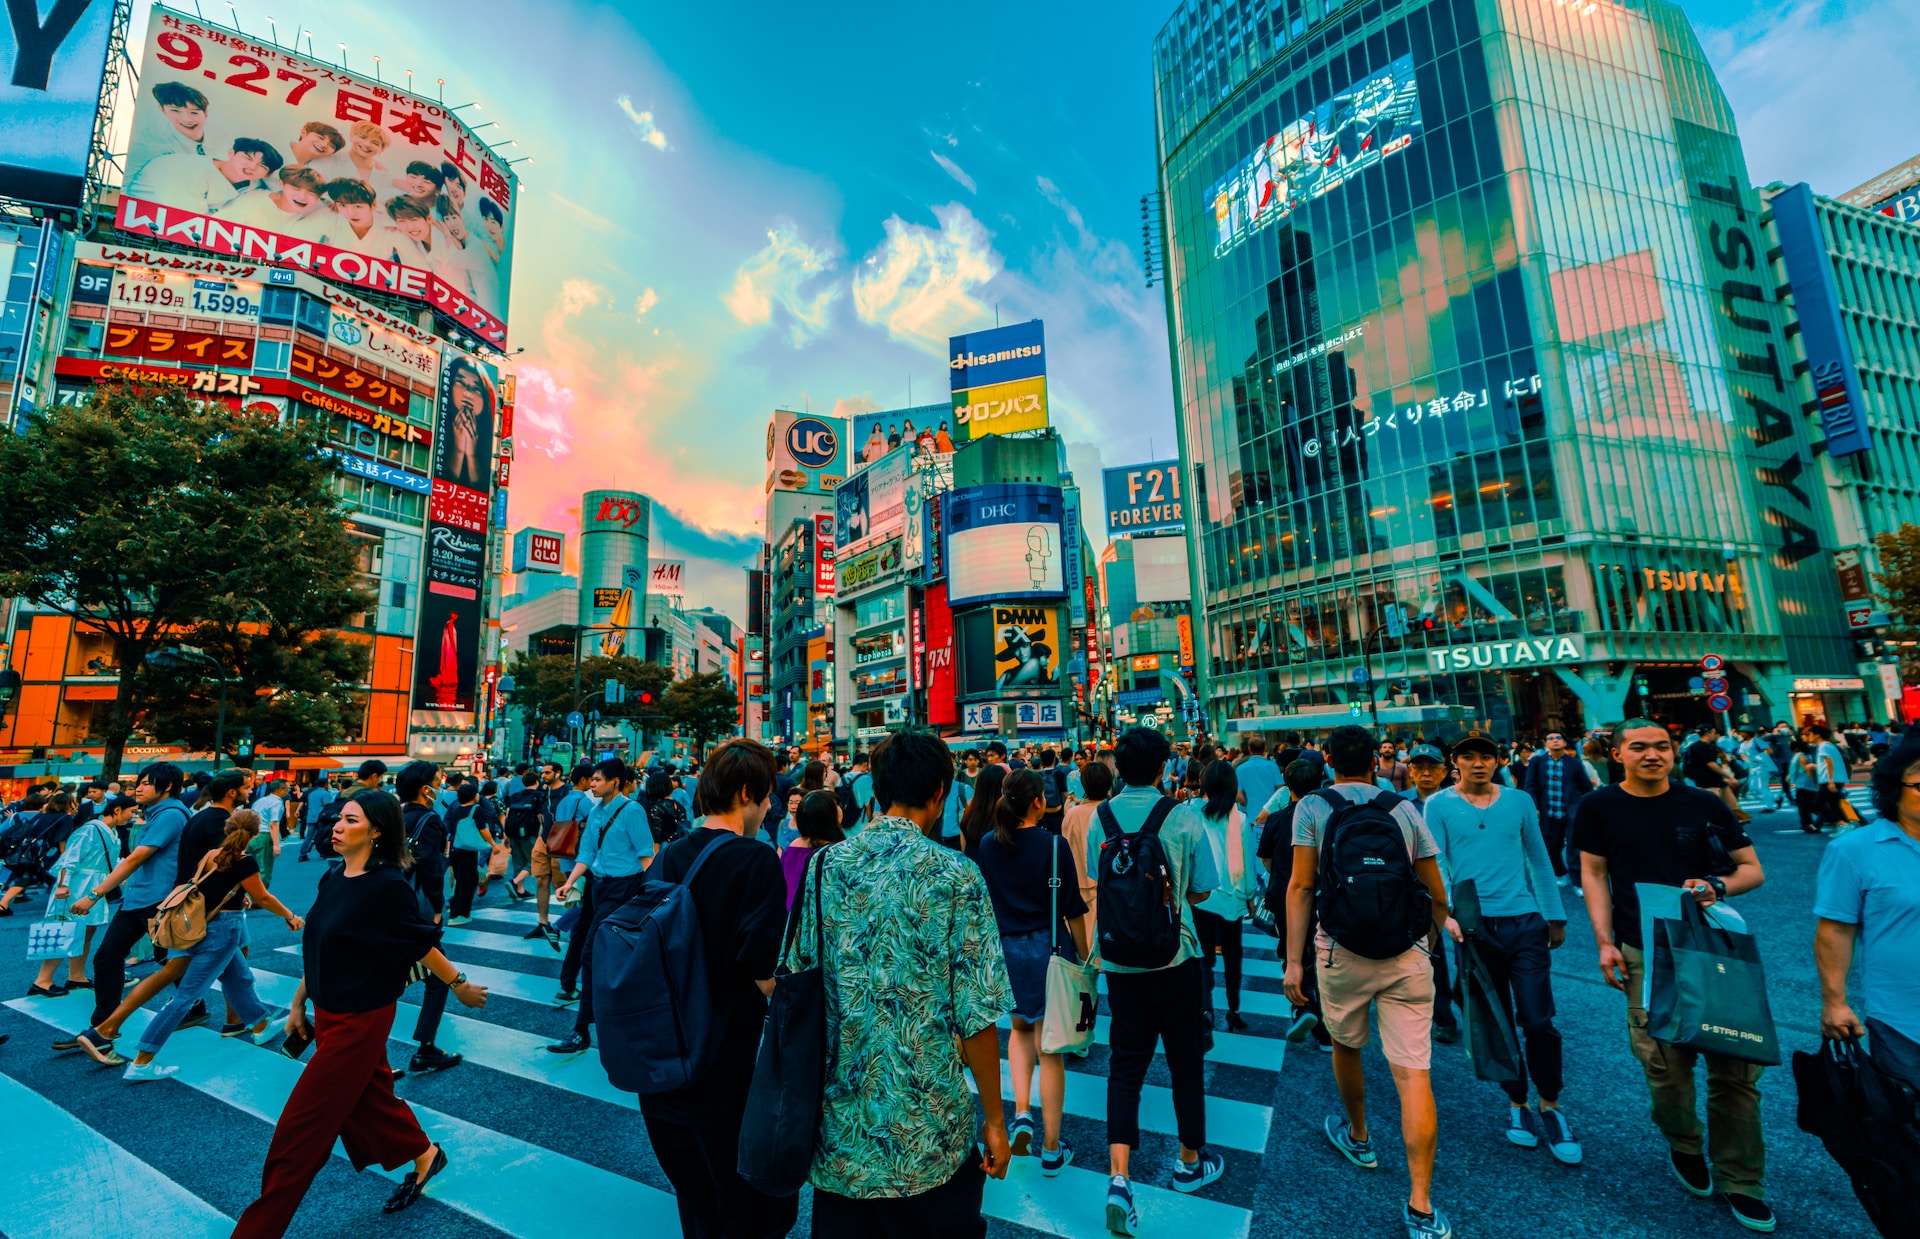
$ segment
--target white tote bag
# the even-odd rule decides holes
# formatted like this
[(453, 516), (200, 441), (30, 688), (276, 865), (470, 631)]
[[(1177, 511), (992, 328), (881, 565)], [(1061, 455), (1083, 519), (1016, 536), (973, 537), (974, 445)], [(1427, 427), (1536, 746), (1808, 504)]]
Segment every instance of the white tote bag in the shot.
[(1049, 958), (1045, 984), (1045, 1011), (1040, 1048), (1043, 1053), (1078, 1053), (1090, 1047), (1094, 1039), (1098, 997), (1098, 971), (1093, 965), (1069, 960), (1057, 954), (1059, 928), (1058, 897), (1061, 881), (1058, 870), (1058, 840), (1054, 844), (1050, 885), (1052, 940), (1053, 953)]

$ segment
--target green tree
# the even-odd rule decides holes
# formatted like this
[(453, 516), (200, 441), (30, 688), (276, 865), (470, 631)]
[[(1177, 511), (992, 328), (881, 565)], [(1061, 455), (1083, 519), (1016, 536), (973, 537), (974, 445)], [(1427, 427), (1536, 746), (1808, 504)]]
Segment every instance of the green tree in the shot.
[(703, 752), (707, 739), (731, 735), (740, 723), (739, 701), (735, 689), (727, 685), (723, 676), (717, 672), (691, 675), (672, 684), (662, 698), (663, 710), (669, 721), (687, 732), (695, 742), (695, 753)]
[[(1891, 621), (1889, 636), (1903, 642), (1920, 642), (1920, 526), (1909, 522), (1890, 532), (1877, 535), (1874, 541), (1882, 571), (1875, 575), (1879, 602)], [(1904, 645), (1902, 649), (1901, 673), (1903, 682), (1920, 681), (1920, 645)]]
[[(661, 713), (660, 701), (672, 679), (670, 669), (629, 656), (590, 656), (581, 660), (577, 680), (579, 696), (575, 696), (576, 677), (574, 660), (570, 656), (517, 654), (507, 670), (514, 680), (512, 707), (523, 715), (530, 731), (546, 730), (556, 734), (565, 734), (564, 719), (573, 709), (598, 710), (604, 718), (640, 718)], [(629, 699), (623, 704), (605, 704), (604, 687), (611, 678), (625, 685)], [(650, 705), (640, 702), (641, 693), (651, 693), (655, 699)]]
[[(109, 637), (121, 680), (103, 732), (105, 777), (117, 777), (124, 748), (164, 680), (182, 679), (187, 668), (156, 669), (147, 657), (163, 646), (200, 641), (227, 672), (230, 710), (259, 711), (257, 733), (300, 735), (305, 748), (343, 739), (341, 690), (319, 682), (330, 675), (360, 676), (359, 663), (315, 634), (371, 603), (357, 583), (358, 554), (332, 483), (333, 466), (318, 423), (282, 423), (276, 415), (233, 411), (170, 386), (119, 385), (97, 388), (88, 402), (31, 414), (23, 434), (0, 436), (0, 591), (74, 618), (77, 628)], [(191, 692), (155, 725), (192, 727)], [(205, 685), (217, 697), (219, 679), (200, 668)]]

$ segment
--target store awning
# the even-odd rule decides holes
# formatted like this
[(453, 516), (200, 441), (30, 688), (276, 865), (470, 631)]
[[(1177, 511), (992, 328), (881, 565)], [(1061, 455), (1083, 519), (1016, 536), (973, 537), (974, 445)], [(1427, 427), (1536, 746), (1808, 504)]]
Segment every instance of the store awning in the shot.
[(345, 763), (340, 759), (334, 757), (321, 755), (322, 756), (292, 756), (286, 763), (288, 770), (333, 771), (345, 769)]
[(68, 683), (63, 686), (63, 698), (68, 701), (114, 701), (118, 691), (118, 683)]

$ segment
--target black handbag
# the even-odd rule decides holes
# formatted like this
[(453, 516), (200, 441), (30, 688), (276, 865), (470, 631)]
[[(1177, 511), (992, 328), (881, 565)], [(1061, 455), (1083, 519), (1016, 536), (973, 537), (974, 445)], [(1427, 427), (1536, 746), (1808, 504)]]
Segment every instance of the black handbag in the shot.
[(807, 1182), (817, 1141), (825, 1073), (827, 1031), (823, 909), (821, 891), (824, 848), (808, 858), (816, 920), (816, 939), (812, 967), (795, 971), (786, 966), (803, 920), (807, 899), (806, 872), (791, 912), (742, 1123), (737, 1168), (742, 1180), (763, 1193), (781, 1198), (795, 1196)]
[(1914, 1091), (1902, 1081), (1882, 1073), (1856, 1037), (1840, 1041), (1825, 1041), (1819, 1054), (1795, 1051), (1791, 1060), (1798, 1093), (1797, 1125), (1817, 1138), (1849, 1178), (1858, 1199), (1879, 1232), (1888, 1239), (1910, 1239), (1920, 1227), (1914, 1220), (1920, 1209), (1920, 1128), (1916, 1128)]
[(1767, 1066), (1779, 1066), (1782, 1058), (1756, 942), (1752, 935), (1731, 931), (1709, 920), (1692, 896), (1682, 895), (1679, 919), (1654, 918), (1648, 961), (1650, 984), (1647, 1032), (1656, 1040)]
[[(1457, 881), (1453, 892), (1455, 920), (1460, 924), (1464, 938), (1457, 950), (1459, 985), (1470, 1059), (1478, 1079), (1501, 1083), (1514, 1083), (1525, 1079), (1524, 1066), (1514, 1022), (1505, 994), (1498, 989), (1477, 948), (1482, 916), (1474, 879)], [(1436, 949), (1445, 950), (1445, 943), (1438, 943)]]

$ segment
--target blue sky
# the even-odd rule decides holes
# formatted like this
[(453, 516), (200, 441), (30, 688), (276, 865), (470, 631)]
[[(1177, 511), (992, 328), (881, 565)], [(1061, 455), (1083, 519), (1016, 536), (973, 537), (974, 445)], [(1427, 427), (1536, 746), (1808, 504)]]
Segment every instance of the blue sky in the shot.
[[(445, 75), (448, 102), (480, 101), (485, 136), (517, 140), (522, 182), (510, 325), (521, 369), (511, 521), (571, 530), (581, 491), (608, 485), (642, 490), (667, 510), (656, 521), (654, 556), (689, 558), (689, 603), (743, 611), (741, 566), (758, 540), (765, 424), (775, 405), (824, 411), (900, 407), (944, 392), (946, 335), (1037, 316), (1048, 322), (1052, 403), (1078, 473), (1173, 453), (1172, 406), (1163, 301), (1141, 276), (1139, 198), (1154, 182), (1149, 48), (1172, 3), (797, 6), (753, 1), (722, 6), (422, 1), (409, 5), (271, 0), (281, 38), (307, 23), (318, 51), (346, 42), (348, 66), (365, 71), (378, 53), (389, 81), (411, 66), (422, 84)], [(1705, 1), (1686, 5), (1734, 102), (1755, 179), (1807, 180), (1836, 194), (1920, 150), (1920, 5), (1911, 0)], [(237, 9), (242, 28), (264, 32), (267, 10), (252, 0)], [(209, 19), (226, 6), (201, 0)]]

